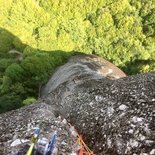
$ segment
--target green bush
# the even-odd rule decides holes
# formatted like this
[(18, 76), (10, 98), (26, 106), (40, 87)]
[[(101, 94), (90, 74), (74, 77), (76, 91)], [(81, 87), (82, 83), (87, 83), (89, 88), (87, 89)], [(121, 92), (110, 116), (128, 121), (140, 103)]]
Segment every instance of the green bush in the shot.
[(28, 98), (23, 101), (23, 105), (28, 105), (32, 104), (36, 102), (36, 99), (32, 97), (30, 97)]
[(22, 105), (22, 100), (21, 96), (10, 94), (12, 93), (10, 93), (6, 95), (0, 96), (0, 113), (15, 109), (20, 108)]
[(0, 72), (5, 72), (5, 69), (13, 63), (13, 60), (12, 59), (2, 58), (0, 60)]
[(5, 75), (11, 79), (12, 79), (12, 81), (16, 82), (17, 81), (21, 81), (23, 78), (23, 71), (24, 71), (22, 67), (18, 64), (16, 63), (12, 63), (11, 65), (7, 67), (5, 71)]

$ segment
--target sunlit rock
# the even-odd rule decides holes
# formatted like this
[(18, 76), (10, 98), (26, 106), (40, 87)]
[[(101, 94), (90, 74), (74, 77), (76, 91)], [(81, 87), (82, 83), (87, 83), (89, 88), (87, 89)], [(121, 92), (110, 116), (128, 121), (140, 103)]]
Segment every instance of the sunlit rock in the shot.
[[(42, 132), (41, 136), (47, 138), (51, 136), (55, 130), (58, 132), (58, 140), (56, 146), (58, 153), (67, 155), (70, 154), (76, 154), (77, 149), (73, 150), (72, 148), (78, 148), (78, 146), (74, 147), (74, 142), (76, 139), (76, 130), (82, 135), (83, 139), (93, 152), (99, 155), (126, 155), (153, 154), (155, 149), (155, 120), (154, 116), (155, 104), (155, 72), (142, 74), (126, 77), (125, 74), (113, 65), (104, 60), (101, 64), (100, 58), (92, 56), (76, 56), (68, 60), (70, 61), (56, 70), (56, 71), (42, 91), (42, 97), (37, 104), (26, 107), (0, 115), (1, 126), (0, 129), (1, 154), (8, 154), (12, 151), (17, 151), (17, 148), (9, 146), (17, 139), (30, 139), (33, 130), (36, 126), (40, 126)], [(68, 122), (72, 125), (71, 127)]]

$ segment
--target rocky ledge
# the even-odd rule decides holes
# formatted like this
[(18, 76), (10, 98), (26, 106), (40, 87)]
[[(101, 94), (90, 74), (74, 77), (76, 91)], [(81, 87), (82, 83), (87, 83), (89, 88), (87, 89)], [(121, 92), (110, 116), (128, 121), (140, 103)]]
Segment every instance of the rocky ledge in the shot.
[(68, 60), (70, 61), (56, 70), (56, 71), (45, 87), (42, 91), (42, 96), (38, 103), (30, 106), (26, 107), (0, 115), (1, 126), (0, 128), (1, 154), (10, 154), (17, 151), (15, 140), (20, 139), (29, 140), (35, 127), (38, 126), (41, 128), (41, 136), (43, 137), (50, 138), (54, 131), (58, 131), (58, 139), (56, 144), (57, 154), (67, 154), (65, 155), (76, 154), (78, 146), (77, 144), (75, 147), (76, 135), (71, 132), (68, 122), (72, 124), (82, 136), (84, 140), (93, 151), (98, 155), (155, 155), (155, 72), (148, 73), (125, 77), (123, 71), (120, 76), (120, 70), (116, 68), (111, 64), (99, 61), (98, 57), (92, 58), (89, 56), (76, 56)]

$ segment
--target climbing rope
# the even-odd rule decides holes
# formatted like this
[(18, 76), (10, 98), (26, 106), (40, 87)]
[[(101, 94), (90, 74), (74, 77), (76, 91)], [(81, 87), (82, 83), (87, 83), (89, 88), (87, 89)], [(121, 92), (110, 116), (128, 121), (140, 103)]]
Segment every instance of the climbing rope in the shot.
[(82, 136), (77, 133), (78, 137), (78, 141), (81, 147), (78, 153), (78, 155), (96, 155), (94, 154), (93, 153), (85, 143), (82, 138)]
[[(77, 141), (80, 146), (80, 150), (78, 151), (78, 155), (97, 155), (93, 153), (85, 143), (82, 138), (82, 136), (78, 133), (76, 129), (74, 128), (75, 131), (77, 135)], [(74, 127), (69, 123), (68, 124), (70, 127)]]

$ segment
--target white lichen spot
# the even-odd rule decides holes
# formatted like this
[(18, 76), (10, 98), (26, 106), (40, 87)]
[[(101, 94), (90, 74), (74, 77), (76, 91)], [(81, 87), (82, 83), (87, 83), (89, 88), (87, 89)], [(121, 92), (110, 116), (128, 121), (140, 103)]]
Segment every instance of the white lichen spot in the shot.
[(58, 118), (60, 121), (62, 119), (60, 115), (59, 114)]
[(145, 124), (144, 130), (149, 136), (150, 133), (149, 124)]
[(108, 107), (107, 109), (107, 113), (109, 117), (113, 114), (114, 110), (114, 108), (112, 107)]
[(96, 101), (99, 102), (103, 100), (103, 97), (99, 95), (96, 95), (95, 98)]
[(93, 106), (93, 102), (90, 102), (89, 104), (92, 108)]
[(130, 125), (132, 126), (130, 127), (135, 128), (136, 125), (132, 124)]
[(144, 135), (140, 134), (139, 135), (139, 139), (142, 141), (144, 141), (146, 138)]
[(129, 154), (127, 153), (131, 151), (131, 147), (128, 146), (128, 142), (127, 144), (127, 148), (126, 146), (125, 154)]
[(155, 101), (155, 97), (154, 99), (151, 100), (154, 101)]
[(85, 123), (83, 123), (82, 125), (84, 128), (85, 124)]
[(136, 140), (130, 139), (130, 141), (129, 142), (131, 147), (133, 148), (137, 148), (139, 144)]
[(65, 119), (63, 119), (62, 123), (65, 124), (67, 123), (67, 120)]
[(111, 148), (112, 146), (112, 142), (108, 137), (107, 142), (108, 148)]
[(97, 116), (96, 115), (95, 120), (98, 120), (99, 117)]
[(155, 149), (153, 149), (150, 151), (150, 155), (155, 155)]
[(145, 144), (149, 146), (153, 144), (155, 142), (151, 140), (145, 140)]
[(133, 134), (134, 130), (133, 132), (133, 129), (129, 129), (128, 133), (131, 134)]
[(125, 111), (128, 107), (125, 105), (123, 104), (119, 106), (119, 110)]
[(125, 114), (124, 112), (119, 115), (120, 118), (126, 115)]
[(99, 109), (101, 110), (99, 111), (103, 113), (105, 111), (103, 109)]
[(31, 129), (31, 123), (28, 123), (27, 126), (27, 131), (30, 131)]
[(134, 116), (132, 119), (132, 122), (137, 123), (139, 123), (143, 121), (143, 118), (142, 117), (138, 117)]
[(12, 142), (10, 146), (13, 147), (18, 145), (22, 143), (28, 142), (29, 140), (20, 139), (16, 139), (16, 140)]

